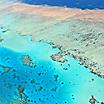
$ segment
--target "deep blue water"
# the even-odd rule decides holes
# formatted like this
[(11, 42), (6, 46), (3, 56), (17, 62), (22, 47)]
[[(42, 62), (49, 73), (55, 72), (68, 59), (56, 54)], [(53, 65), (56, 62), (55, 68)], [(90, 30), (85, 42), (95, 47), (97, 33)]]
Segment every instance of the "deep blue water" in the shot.
[(25, 3), (33, 4), (42, 5), (44, 4), (54, 6), (64, 6), (74, 8), (89, 9), (96, 9), (96, 8), (100, 9), (104, 9), (104, 0), (19, 0)]

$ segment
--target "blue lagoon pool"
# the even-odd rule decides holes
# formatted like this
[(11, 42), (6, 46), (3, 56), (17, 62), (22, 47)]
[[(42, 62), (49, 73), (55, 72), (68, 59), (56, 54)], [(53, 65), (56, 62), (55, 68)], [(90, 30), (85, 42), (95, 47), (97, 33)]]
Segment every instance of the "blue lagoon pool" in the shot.
[[(40, 42), (38, 42), (33, 45), (27, 51), (17, 52), (13, 50), (2, 47), (0, 49), (0, 104), (89, 104), (89, 98), (93, 95), (95, 96), (97, 100), (102, 101), (104, 100), (104, 95), (103, 91), (104, 87), (104, 79), (97, 77), (97, 76), (90, 73), (89, 69), (85, 68), (85, 67), (80, 65), (78, 61), (73, 58), (69, 56), (65, 56), (67, 59), (69, 61), (62, 64), (54, 61), (49, 57), (53, 54), (59, 51), (57, 48), (52, 48), (52, 46), (46, 43)], [(32, 64), (25, 63), (27, 57), (29, 59), (32, 60)], [(22, 98), (24, 103), (20, 103)], [(63, 69), (67, 68), (67, 70)]]

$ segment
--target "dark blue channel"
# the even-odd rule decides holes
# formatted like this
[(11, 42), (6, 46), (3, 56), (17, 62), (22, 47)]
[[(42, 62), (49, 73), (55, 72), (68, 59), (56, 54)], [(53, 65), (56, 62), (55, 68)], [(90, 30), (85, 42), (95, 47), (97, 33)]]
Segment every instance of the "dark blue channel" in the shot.
[(39, 5), (43, 5), (58, 6), (65, 6), (70, 8), (74, 8), (87, 9), (104, 9), (104, 0), (18, 0), (24, 3), (32, 4)]

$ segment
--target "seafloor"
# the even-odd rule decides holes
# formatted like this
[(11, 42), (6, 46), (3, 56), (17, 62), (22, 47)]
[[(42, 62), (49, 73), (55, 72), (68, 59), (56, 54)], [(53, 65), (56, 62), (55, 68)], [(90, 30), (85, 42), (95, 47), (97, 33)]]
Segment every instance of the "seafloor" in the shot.
[(20, 3), (7, 2), (5, 3), (1, 1), (0, 4), (0, 104), (89, 104), (89, 100), (92, 94), (99, 102), (104, 101), (104, 91), (103, 93), (104, 85), (104, 38), (104, 10), (84, 10), (68, 8), (57, 7), (37, 6), (32, 6)]

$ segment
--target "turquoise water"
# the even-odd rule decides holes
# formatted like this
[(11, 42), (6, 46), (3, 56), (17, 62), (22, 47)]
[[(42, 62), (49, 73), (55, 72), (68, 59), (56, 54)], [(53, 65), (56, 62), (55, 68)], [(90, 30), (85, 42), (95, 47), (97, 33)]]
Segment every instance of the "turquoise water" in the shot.
[[(68, 60), (69, 61), (62, 64), (58, 62), (53, 61), (50, 57), (52, 54), (59, 52), (60, 51), (56, 48), (52, 48), (52, 46), (46, 43), (42, 42), (31, 42), (31, 37), (25, 36), (21, 36), (17, 33), (13, 31), (7, 31), (9, 30), (5, 27), (0, 28), (0, 39), (4, 39), (0, 44), (0, 104), (89, 104), (89, 100), (92, 94), (99, 102), (104, 101), (104, 91), (103, 93), (104, 87), (104, 79), (100, 78), (93, 74), (88, 69), (83, 66), (81, 66), (79, 61), (69, 56), (65, 56)], [(23, 55), (29, 55), (29, 56), (32, 60), (33, 64), (37, 65), (34, 67), (28, 66), (30, 65), (25, 65), (22, 59)], [(19, 90), (19, 86), (23, 86), (21, 87), (25, 89), (23, 91), (20, 95)], [(22, 99), (27, 102), (21, 103), (19, 103), (20, 100)], [(11, 18), (7, 17), (5, 17), (9, 19), (9, 22), (5, 21), (9, 24)], [(66, 68), (69, 70), (64, 70)]]
[[(90, 73), (89, 70), (79, 64), (79, 61), (76, 60), (69, 56), (65, 56), (68, 60), (69, 61), (61, 65), (59, 62), (54, 62), (56, 61), (51, 60), (50, 56), (54, 53), (58, 52), (60, 50), (54, 48), (50, 45), (46, 43), (41, 42), (33, 43), (29, 42), (33, 45), (26, 50), (18, 50), (20, 49), (14, 50), (10, 47), (2, 44), (0, 48), (0, 104), (21, 104), (19, 103), (10, 103), (11, 101), (15, 101), (20, 98), (19, 94), (18, 93), (18, 86), (20, 85), (24, 87), (24, 93), (23, 95), (26, 99), (28, 103), (22, 103), (25, 104), (89, 104), (89, 98), (93, 95), (95, 96), (97, 100), (102, 101), (104, 100), (104, 95), (103, 91), (104, 87), (104, 79), (97, 77), (97, 76)], [(24, 65), (22, 60), (20, 58), (24, 55), (29, 55), (31, 58), (33, 63), (36, 64), (36, 67), (31, 67), (27, 65)], [(9, 71), (5, 71), (2, 66), (7, 66), (11, 69)], [(64, 68), (68, 68), (68, 70), (64, 70)]]
[[(52, 48), (52, 46), (46, 43), (42, 42), (31, 42), (31, 37), (27, 36), (20, 36), (20, 34), (12, 30), (8, 30), (7, 26), (3, 25), (0, 29), (0, 38), (5, 40), (1, 41), (3, 42), (0, 41), (0, 104), (89, 104), (89, 100), (92, 94), (99, 102), (104, 101), (104, 91), (103, 93), (104, 85), (104, 79), (98, 77), (90, 72), (89, 69), (85, 68), (85, 67), (80, 65), (78, 60), (76, 60), (73, 58), (69, 56), (65, 56), (68, 60), (68, 62), (62, 64), (58, 62), (53, 61), (50, 56), (55, 53), (59, 52), (60, 51), (56, 48)], [(29, 56), (32, 60), (32, 62), (37, 66), (33, 67), (24, 64), (22, 57), (25, 55), (29, 55)], [(22, 94), (22, 99), (25, 99), (26, 103), (20, 103), (17, 101), (21, 101), (21, 96), (19, 93), (19, 89), (18, 91), (19, 86), (23, 86), (24, 90)], [(69, 70), (64, 70), (66, 68)], [(7, 24), (9, 24), (8, 21)]]

